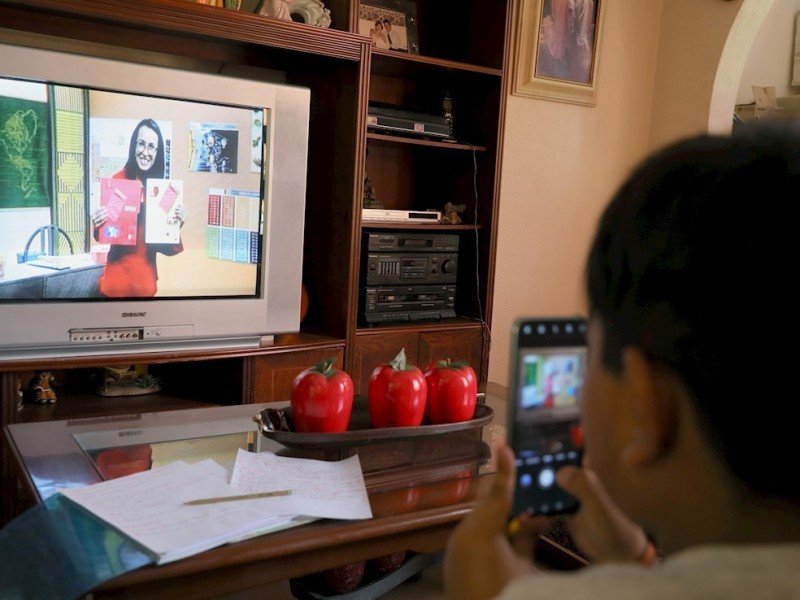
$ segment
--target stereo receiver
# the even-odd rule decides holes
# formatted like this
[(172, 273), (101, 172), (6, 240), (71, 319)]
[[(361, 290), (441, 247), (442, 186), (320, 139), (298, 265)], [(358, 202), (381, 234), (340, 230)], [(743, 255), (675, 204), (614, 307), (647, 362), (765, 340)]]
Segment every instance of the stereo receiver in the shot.
[(455, 304), (455, 285), (415, 285), (413, 286), (395, 286), (365, 287), (365, 319), (368, 324), (422, 320), (437, 320), (456, 316), (454, 308)]
[(455, 317), (455, 301), (458, 260), (459, 236), (450, 234), (395, 231), (391, 232), (364, 232), (362, 268), (362, 315), (368, 324), (403, 321), (432, 320)]
[(457, 275), (458, 257), (457, 253), (368, 253), (367, 258), (365, 281), (367, 285), (427, 283), (451, 283), (455, 284)]
[(385, 233), (366, 233), (366, 248), (367, 252), (378, 251), (401, 252), (423, 252), (427, 251), (440, 252), (458, 252), (459, 236), (451, 234), (443, 234), (407, 232), (390, 232)]

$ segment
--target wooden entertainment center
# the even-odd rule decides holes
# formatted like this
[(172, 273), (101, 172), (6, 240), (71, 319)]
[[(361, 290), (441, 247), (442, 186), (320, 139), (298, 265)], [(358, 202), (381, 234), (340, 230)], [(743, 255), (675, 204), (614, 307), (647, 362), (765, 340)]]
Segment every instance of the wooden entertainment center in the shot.
[[(105, 417), (210, 404), (244, 404), (287, 399), (292, 379), (301, 370), (331, 355), (339, 359), (337, 365), (351, 374), (358, 394), (363, 392), (373, 367), (388, 361), (403, 347), (410, 362), (424, 367), (431, 359), (467, 360), (485, 383), (489, 354), (501, 156), (510, 56), (511, 0), (412, 0), (397, 5), (414, 7), (419, 53), (374, 48), (359, 30), (359, 0), (327, 0), (333, 23), (325, 28), (179, 0), (0, 0), (0, 41), (255, 78), (276, 77), (312, 90), (303, 277), (310, 304), (298, 334), (280, 336), (257, 350), (116, 355), (0, 363), (0, 427), (16, 422)], [(455, 318), (366, 326), (363, 317), (363, 271), (365, 233), (421, 232), (458, 235), (459, 255)], [(377, 102), (431, 112), (441, 111), (445, 97), (451, 98), (455, 141), (379, 133), (367, 127), (368, 105)], [(98, 367), (144, 363), (165, 382), (163, 392), (151, 396), (121, 399), (95, 397), (90, 388)], [(442, 210), (446, 203), (465, 206), (461, 225), (362, 222), (364, 183), (367, 174), (384, 209)], [(18, 384), (25, 386), (38, 370), (53, 370), (59, 402), (53, 405), (26, 404), (18, 411)], [(0, 456), (2, 499), (1, 525), (26, 508), (18, 488), (6, 445)]]

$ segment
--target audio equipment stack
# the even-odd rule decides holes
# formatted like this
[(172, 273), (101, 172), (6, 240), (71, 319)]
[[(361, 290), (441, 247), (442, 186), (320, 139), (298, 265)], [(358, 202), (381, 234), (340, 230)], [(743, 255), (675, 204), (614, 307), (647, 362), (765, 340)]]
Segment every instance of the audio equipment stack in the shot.
[(457, 235), (413, 232), (365, 233), (364, 247), (364, 259), (362, 263), (363, 315), (365, 321), (369, 324), (442, 319), (456, 316), (455, 307), (459, 239)]

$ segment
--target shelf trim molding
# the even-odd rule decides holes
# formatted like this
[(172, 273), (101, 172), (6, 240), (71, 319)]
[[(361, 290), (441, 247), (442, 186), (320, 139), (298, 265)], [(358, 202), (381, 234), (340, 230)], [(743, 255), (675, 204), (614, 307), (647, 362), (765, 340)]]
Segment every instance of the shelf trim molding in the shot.
[(204, 38), (247, 43), (326, 56), (356, 62), (362, 60), (365, 46), (369, 45), (368, 40), (362, 36), (343, 31), (321, 28), (248, 13), (196, 4), (187, 1), (171, 2), (148, 0), (138, 0), (135, 10), (131, 10), (131, 3), (126, 0), (36, 0), (16, 1), (0, 0), (0, 6), (18, 6), (26, 10), (34, 8), (52, 15), (68, 15), (109, 22), (129, 28), (137, 26), (186, 34), (198, 35)]

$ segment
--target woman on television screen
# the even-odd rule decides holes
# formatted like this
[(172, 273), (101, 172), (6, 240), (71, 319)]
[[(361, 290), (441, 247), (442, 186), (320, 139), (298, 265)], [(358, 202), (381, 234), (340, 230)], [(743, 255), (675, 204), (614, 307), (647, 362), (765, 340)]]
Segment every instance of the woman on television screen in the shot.
[[(139, 186), (129, 186), (124, 190), (115, 189), (113, 194), (92, 214), (93, 238), (101, 242), (104, 235), (108, 239), (118, 239), (118, 243), (111, 242), (105, 269), (98, 281), (98, 292), (105, 297), (152, 297), (157, 293), (157, 278), (156, 255), (160, 253), (170, 257), (183, 251), (183, 246), (180, 240), (175, 243), (146, 243), (146, 208), (145, 195), (148, 179), (165, 179), (164, 140), (158, 124), (152, 119), (144, 119), (137, 124), (131, 137), (127, 162), (111, 179), (137, 181)], [(125, 234), (123, 221), (117, 221), (122, 213), (136, 211), (135, 231)], [(187, 211), (181, 202), (174, 207), (174, 218), (180, 228), (186, 222)], [(126, 190), (138, 189), (138, 198), (134, 198), (133, 206), (126, 202)]]

